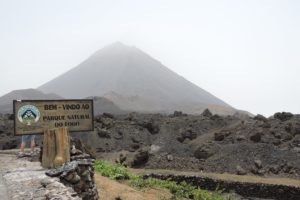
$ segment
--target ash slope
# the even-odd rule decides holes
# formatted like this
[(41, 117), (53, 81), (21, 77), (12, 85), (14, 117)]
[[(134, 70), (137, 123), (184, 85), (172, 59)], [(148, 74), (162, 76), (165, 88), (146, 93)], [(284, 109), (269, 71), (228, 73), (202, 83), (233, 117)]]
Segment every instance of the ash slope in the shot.
[(181, 110), (188, 113), (201, 113), (206, 107), (215, 112), (221, 114), (233, 114), (236, 110), (221, 100), (175, 73), (163, 65), (159, 62), (137, 48), (124, 45), (120, 43), (115, 43), (100, 50), (76, 67), (39, 87), (38, 89), (47, 93), (54, 93), (67, 98), (83, 98), (89, 96), (103, 96), (111, 100), (119, 106), (122, 110), (148, 112), (172, 112), (175, 110)]

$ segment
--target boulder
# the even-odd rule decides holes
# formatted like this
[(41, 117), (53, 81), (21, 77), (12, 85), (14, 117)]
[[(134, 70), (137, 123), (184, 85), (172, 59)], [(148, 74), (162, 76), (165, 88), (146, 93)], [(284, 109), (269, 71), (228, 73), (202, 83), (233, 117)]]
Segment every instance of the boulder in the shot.
[(159, 124), (157, 124), (152, 121), (145, 121), (141, 123), (138, 124), (144, 128), (146, 128), (151, 134), (155, 134), (159, 133), (160, 129), (158, 125)]
[(127, 158), (127, 156), (122, 153), (119, 155), (119, 163), (121, 164), (125, 162)]
[(205, 145), (198, 147), (194, 153), (194, 156), (199, 159), (204, 159), (204, 160), (210, 157), (216, 153), (216, 152), (215, 148), (210, 145)]
[(2, 147), (2, 150), (15, 149), (17, 148), (20, 142), (19, 140), (13, 139), (15, 140), (11, 140), (4, 143)]
[(262, 168), (262, 161), (258, 159), (254, 160), (254, 163), (257, 168), (260, 169)]
[(214, 136), (215, 140), (216, 141), (220, 141), (224, 140), (227, 136), (231, 135), (231, 132), (227, 131), (221, 131), (219, 132), (215, 132)]
[(237, 141), (245, 141), (246, 139), (247, 138), (243, 135), (237, 135), (236, 138)]
[(239, 175), (246, 175), (247, 173), (245, 169), (244, 169), (239, 165), (237, 165), (236, 168), (236, 173)]
[(93, 149), (89, 146), (88, 145), (83, 143), (81, 139), (73, 137), (71, 137), (70, 140), (71, 146), (75, 145), (76, 149), (76, 151), (78, 150), (83, 153), (89, 154), (91, 158), (95, 159), (96, 157), (96, 155), (94, 149)]
[(208, 117), (209, 118), (213, 116), (213, 115), (210, 111), (210, 110), (206, 108), (202, 113), (201, 115), (205, 117)]
[(271, 124), (267, 122), (262, 123), (259, 127), (266, 128), (271, 128)]
[(187, 138), (191, 140), (195, 139), (197, 136), (197, 135), (193, 130), (189, 129), (188, 130), (181, 133), (182, 136), (185, 140)]
[(274, 164), (269, 167), (269, 172), (273, 173), (274, 174), (278, 174), (279, 173), (281, 169), (279, 165), (276, 165)]
[(120, 140), (123, 139), (123, 135), (124, 135), (122, 131), (117, 131), (117, 133), (113, 136), (116, 140)]
[(291, 135), (295, 135), (300, 134), (300, 124), (297, 122), (289, 122), (291, 123), (287, 123), (285, 126), (285, 129), (287, 132), (293, 134)]
[(293, 135), (291, 134), (287, 134), (289, 133), (282, 135), (282, 141), (284, 142), (289, 141), (293, 139)]
[(103, 138), (107, 138), (110, 139), (111, 138), (111, 134), (108, 130), (104, 129), (98, 129), (97, 133), (99, 137)]
[(133, 152), (140, 148), (140, 145), (137, 143), (132, 143), (134, 144), (130, 144), (129, 151), (132, 152)]
[(221, 141), (225, 139), (225, 133), (223, 132), (215, 132), (214, 137), (215, 141)]
[(132, 121), (137, 121), (137, 118), (136, 113), (132, 112), (134, 113), (129, 113), (125, 119), (125, 120)]
[(167, 154), (167, 160), (169, 161), (173, 161), (174, 157), (173, 156), (169, 154), (168, 156)]
[(216, 120), (215, 121), (223, 119), (222, 118), (222, 117), (216, 114), (215, 114), (209, 118), (212, 120)]
[(161, 146), (153, 144), (150, 146), (150, 154), (155, 154), (159, 152), (161, 148)]
[(114, 119), (109, 117), (99, 116), (95, 118), (95, 121), (100, 124), (100, 127), (103, 128), (104, 128), (108, 129), (114, 126), (115, 125), (114, 123)]
[(261, 141), (261, 133), (260, 132), (256, 132), (251, 135), (250, 136), (250, 140), (256, 143)]
[(103, 116), (104, 117), (114, 119), (114, 115), (110, 113), (105, 113), (104, 111)]
[(275, 131), (271, 133), (273, 134), (275, 138), (280, 139), (283, 137), (281, 136), (285, 134), (280, 131)]
[(280, 121), (285, 121), (290, 120), (293, 116), (293, 114), (289, 112), (278, 112), (274, 114), (274, 118), (277, 119), (282, 120)]
[(258, 121), (266, 122), (269, 120), (267, 118), (260, 114), (257, 115), (253, 118)]
[(149, 153), (147, 149), (141, 149), (133, 155), (133, 158), (131, 164), (132, 167), (138, 167), (148, 162), (149, 157)]
[(187, 114), (185, 114), (181, 111), (174, 111), (173, 115), (171, 116), (176, 117), (187, 116)]
[(178, 139), (177, 140), (182, 143), (183, 141), (184, 143), (185, 139), (187, 139), (192, 140), (197, 138), (197, 134), (191, 129), (187, 129), (189, 130), (185, 130), (181, 132), (181, 136), (176, 138)]

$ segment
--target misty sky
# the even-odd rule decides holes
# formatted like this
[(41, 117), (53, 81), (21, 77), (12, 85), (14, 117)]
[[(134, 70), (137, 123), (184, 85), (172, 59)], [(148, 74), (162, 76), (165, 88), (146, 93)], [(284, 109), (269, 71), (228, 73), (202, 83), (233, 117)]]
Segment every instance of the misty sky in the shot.
[(43, 0), (0, 0), (0, 97), (14, 89), (35, 88), (77, 65), (97, 50), (108, 44), (118, 41), (128, 45), (135, 46), (149, 54), (174, 71), (238, 109), (247, 110), (255, 114), (260, 113), (268, 116), (277, 111), (288, 111), (300, 114), (300, 1), (276, 0), (252, 0), (220, 1), (208, 0), (204, 1), (174, 0), (110, 0), (104, 1), (80, 0)]

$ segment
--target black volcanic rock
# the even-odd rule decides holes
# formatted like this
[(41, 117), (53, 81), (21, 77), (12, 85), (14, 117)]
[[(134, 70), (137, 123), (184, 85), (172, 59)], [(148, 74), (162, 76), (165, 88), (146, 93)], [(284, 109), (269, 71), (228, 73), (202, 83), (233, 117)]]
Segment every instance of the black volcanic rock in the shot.
[(288, 112), (280, 112), (282, 113), (279, 112), (277, 113), (275, 113), (274, 116), (275, 119), (278, 119), (282, 121), (286, 121), (292, 118), (293, 116), (293, 114)]
[(266, 122), (269, 120), (267, 118), (262, 115), (259, 114), (255, 116), (254, 119), (260, 121)]
[(205, 109), (202, 114), (202, 116), (207, 117), (212, 117), (213, 116), (209, 109)]

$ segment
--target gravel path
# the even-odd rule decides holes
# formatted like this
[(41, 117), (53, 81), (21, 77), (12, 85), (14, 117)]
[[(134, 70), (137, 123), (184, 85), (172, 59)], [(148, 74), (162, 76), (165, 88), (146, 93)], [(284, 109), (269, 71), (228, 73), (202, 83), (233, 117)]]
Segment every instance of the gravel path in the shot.
[(17, 159), (16, 155), (12, 154), (15, 152), (11, 152), (0, 151), (0, 200), (6, 200), (10, 199), (13, 200), (45, 200), (47, 199), (52, 200), (56, 199), (69, 200), (79, 200), (80, 198), (76, 196), (76, 194), (72, 188), (66, 186), (59, 182), (59, 179), (55, 178), (51, 178), (45, 175), (46, 170), (42, 168), (39, 162), (31, 162), (26, 158)]
[(9, 200), (7, 192), (7, 188), (5, 183), (3, 177), (2, 173), (0, 171), (0, 199), (3, 200)]

